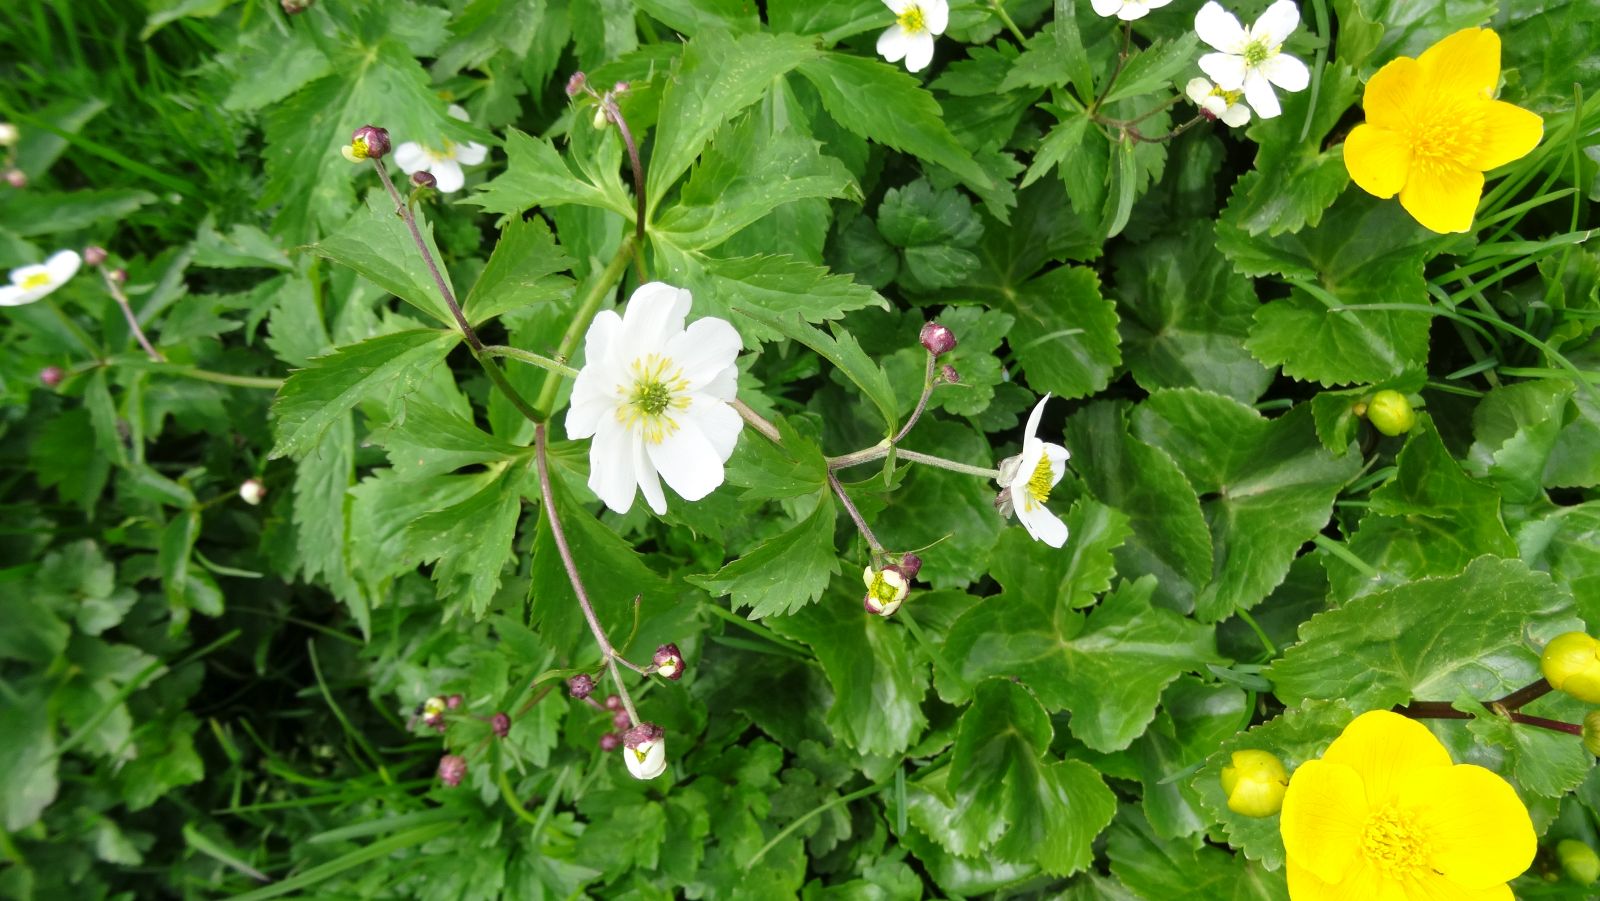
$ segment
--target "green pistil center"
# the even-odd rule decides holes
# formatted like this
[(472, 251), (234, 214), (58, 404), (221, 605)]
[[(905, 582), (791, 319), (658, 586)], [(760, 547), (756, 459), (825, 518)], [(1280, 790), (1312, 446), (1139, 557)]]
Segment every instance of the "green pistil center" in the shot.
[(870, 591), (874, 599), (881, 605), (886, 605), (895, 601), (899, 590), (880, 575), (876, 575), (874, 579)]
[(922, 33), (926, 28), (925, 18), (920, 6), (914, 5), (909, 7), (898, 16), (898, 23), (904, 31), (910, 34)]
[(671, 405), (672, 391), (666, 383), (656, 380), (642, 380), (635, 383), (629, 402), (647, 417), (659, 416)]
[(1053, 484), (1053, 472), (1048, 455), (1041, 455), (1038, 463), (1026, 486), (1027, 493), (1039, 504), (1043, 504), (1048, 500)]
[(1250, 42), (1244, 49), (1243, 57), (1247, 68), (1254, 68), (1259, 66), (1276, 54), (1275, 48), (1268, 47), (1264, 41), (1256, 40)]

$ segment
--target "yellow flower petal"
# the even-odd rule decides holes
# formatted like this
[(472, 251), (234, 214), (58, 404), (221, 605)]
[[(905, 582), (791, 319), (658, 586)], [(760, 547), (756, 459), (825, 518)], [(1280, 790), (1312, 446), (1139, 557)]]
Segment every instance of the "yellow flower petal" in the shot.
[[(1304, 867), (1298, 865), (1293, 858), (1288, 858), (1285, 865), (1289, 894), (1292, 901), (1381, 901), (1386, 901), (1384, 887), (1375, 868), (1362, 863), (1339, 883), (1326, 882)], [(1401, 895), (1394, 901), (1407, 901)]]
[(1443, 769), (1428, 769), (1410, 776), (1401, 790), (1400, 804), (1414, 811), (1419, 824), (1428, 833), (1432, 868), (1462, 887), (1482, 890), (1510, 881), (1530, 867), (1537, 849), (1537, 840), (1526, 807), (1509, 784), (1497, 774), (1475, 765), (1458, 765)]
[(1480, 199), (1484, 181), (1482, 173), (1454, 162), (1436, 161), (1427, 166), (1417, 165), (1412, 167), (1406, 184), (1400, 193), (1400, 204), (1424, 227), (1441, 234), (1465, 232), (1470, 230), (1476, 208)]
[[(1396, 887), (1395, 897), (1404, 901), (1516, 901), (1508, 885), (1503, 884), (1481, 889), (1468, 888), (1437, 874), (1424, 872)], [(1301, 901), (1296, 895), (1293, 901)]]
[(1369, 124), (1362, 124), (1352, 130), (1344, 145), (1344, 161), (1352, 180), (1365, 191), (1383, 199), (1391, 198), (1404, 187), (1412, 160), (1412, 150), (1401, 134)]
[(1416, 59), (1400, 57), (1384, 65), (1369, 80), (1364, 90), (1362, 105), (1369, 124), (1402, 132), (1409, 127), (1423, 101), (1419, 96), (1423, 82), (1422, 68)]
[(1361, 777), (1353, 767), (1324, 760), (1305, 761), (1294, 773), (1283, 801), (1280, 829), (1288, 859), (1329, 883), (1337, 883), (1345, 879), (1357, 860), (1362, 834), (1368, 815), (1366, 794)]
[(1484, 97), (1492, 96), (1498, 84), (1500, 71), (1501, 43), (1497, 34), (1492, 30), (1467, 27), (1439, 41), (1429, 48), (1417, 60), (1431, 88), (1449, 93), (1469, 93)]
[(1461, 162), (1481, 171), (1491, 170), (1525, 156), (1537, 146), (1543, 135), (1543, 122), (1539, 115), (1509, 103), (1490, 100), (1480, 108), (1481, 143), (1474, 148), (1471, 156)]
[(1342, 764), (1354, 769), (1365, 783), (1367, 804), (1377, 806), (1389, 802), (1412, 770), (1428, 767), (1448, 767), (1453, 764), (1448, 752), (1426, 727), (1415, 721), (1389, 711), (1373, 711), (1358, 716), (1330, 746), (1321, 759), (1326, 762)]

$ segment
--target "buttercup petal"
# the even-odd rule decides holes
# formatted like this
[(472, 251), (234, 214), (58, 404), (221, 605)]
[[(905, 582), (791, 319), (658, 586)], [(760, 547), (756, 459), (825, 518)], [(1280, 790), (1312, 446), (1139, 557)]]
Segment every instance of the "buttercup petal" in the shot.
[(1248, 35), (1239, 20), (1214, 0), (1210, 0), (1198, 11), (1195, 21), (1195, 30), (1198, 37), (1204, 42), (1217, 50), (1227, 54), (1241, 54), (1248, 40)]
[(1258, 70), (1252, 70), (1245, 75), (1243, 86), (1244, 98), (1257, 115), (1264, 119), (1274, 118), (1281, 114), (1281, 106), (1271, 84), (1263, 73)]
[(722, 460), (718, 451), (689, 417), (681, 415), (677, 418), (677, 427), (658, 442), (644, 442), (644, 448), (662, 479), (679, 495), (690, 502), (702, 499), (723, 483), (725, 475)]
[(908, 44), (905, 59), (905, 64), (908, 71), (914, 73), (922, 71), (930, 64), (934, 54), (935, 40), (932, 34), (925, 31), (908, 37)]
[(1282, 44), (1299, 25), (1300, 17), (1299, 8), (1293, 0), (1278, 0), (1263, 12), (1250, 29), (1250, 38), (1257, 40), (1262, 40), (1270, 47), (1276, 47)]
[(590, 471), (587, 485), (608, 508), (620, 514), (628, 512), (633, 502), (639, 480), (635, 474), (635, 447), (639, 442), (626, 432), (614, 416), (603, 416), (598, 422), (595, 434), (590, 446)]
[(404, 142), (394, 149), (392, 155), (393, 162), (404, 172), (410, 174), (422, 169), (427, 165), (429, 157), (422, 145), (416, 142)]
[(910, 50), (910, 36), (897, 22), (881, 33), (876, 43), (876, 52), (889, 63), (897, 63), (906, 57)]
[(1357, 861), (1368, 810), (1367, 800), (1361, 776), (1349, 766), (1324, 760), (1306, 761), (1292, 774), (1281, 812), (1280, 830), (1288, 858), (1327, 883), (1341, 883), (1350, 873)]
[(1484, 180), (1482, 173), (1451, 162), (1436, 162), (1430, 167), (1413, 167), (1400, 194), (1401, 205), (1424, 227), (1440, 234), (1469, 232), (1481, 196)]
[(1393, 897), (1389, 895), (1378, 871), (1365, 863), (1359, 863), (1340, 883), (1328, 883), (1290, 858), (1285, 865), (1290, 897), (1293, 901), (1411, 901), (1403, 896)]
[(1402, 56), (1384, 65), (1369, 80), (1364, 90), (1362, 103), (1368, 124), (1400, 131), (1407, 129), (1419, 110), (1425, 103), (1421, 96), (1423, 76), (1420, 64), (1415, 60)]
[(1401, 134), (1369, 124), (1362, 124), (1353, 129), (1345, 141), (1343, 154), (1346, 167), (1353, 181), (1363, 190), (1380, 198), (1389, 199), (1404, 187), (1411, 166), (1412, 152), (1409, 144)]
[(1361, 777), (1369, 805), (1379, 806), (1392, 799), (1405, 779), (1413, 778), (1414, 771), (1431, 767), (1447, 767), (1453, 765), (1448, 752), (1428, 728), (1416, 721), (1389, 711), (1372, 711), (1358, 716), (1330, 746), (1321, 759), (1325, 762), (1347, 765)]
[(1068, 537), (1068, 529), (1064, 522), (1044, 505), (1018, 502), (1015, 507), (1016, 517), (1031, 537), (1054, 548), (1062, 548)]
[(947, 0), (924, 0), (922, 7), (925, 26), (932, 35), (942, 35), (948, 26), (949, 8)]
[(436, 189), (442, 193), (453, 193), (460, 190), (464, 185), (464, 173), (459, 163), (452, 159), (445, 159), (432, 162), (428, 169), (434, 176), (436, 180)]
[(1497, 34), (1490, 29), (1466, 28), (1446, 37), (1424, 51), (1417, 60), (1431, 87), (1447, 93), (1469, 93), (1484, 97), (1492, 96), (1498, 84), (1500, 72), (1501, 42)]
[(1540, 116), (1530, 111), (1496, 99), (1483, 104), (1480, 109), (1481, 141), (1470, 156), (1462, 162), (1481, 171), (1489, 171), (1525, 156), (1537, 146), (1543, 135), (1543, 122)]
[(1309, 84), (1310, 72), (1302, 61), (1290, 55), (1280, 53), (1266, 60), (1262, 67), (1263, 72), (1271, 83), (1289, 92), (1298, 92), (1304, 90)]
[(483, 163), (487, 156), (487, 149), (484, 145), (474, 142), (469, 142), (455, 146), (455, 160), (463, 165), (477, 165)]
[(688, 291), (657, 281), (640, 286), (631, 295), (624, 312), (620, 346), (620, 360), (626, 365), (639, 358), (652, 353), (659, 353), (670, 339), (684, 330), (684, 321), (691, 306), (691, 296)]
[(1503, 883), (1481, 889), (1476, 889), (1463, 886), (1442, 875), (1429, 872), (1420, 872), (1404, 884), (1404, 892), (1395, 891), (1396, 901), (1516, 901), (1509, 886)]
[(742, 348), (742, 340), (732, 325), (725, 320), (714, 317), (706, 317), (689, 324), (685, 330), (668, 340), (661, 353), (678, 366), (691, 391), (698, 391), (711, 382), (733, 363)]
[(1400, 792), (1400, 804), (1415, 811), (1430, 838), (1431, 866), (1453, 882), (1463, 887), (1481, 889), (1506, 883), (1528, 869), (1537, 850), (1537, 839), (1527, 809), (1510, 784), (1492, 771), (1473, 765), (1459, 765), (1446, 768), (1430, 768), (1407, 778)]
[(1197, 63), (1204, 73), (1216, 82), (1217, 86), (1228, 91), (1239, 90), (1243, 85), (1247, 70), (1243, 57), (1225, 53), (1211, 53), (1203, 55)]

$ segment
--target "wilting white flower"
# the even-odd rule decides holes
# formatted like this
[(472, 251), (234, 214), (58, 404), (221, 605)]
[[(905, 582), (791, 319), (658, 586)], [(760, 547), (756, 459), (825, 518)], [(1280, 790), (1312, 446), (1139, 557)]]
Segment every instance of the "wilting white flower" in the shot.
[(1291, 93), (1303, 90), (1309, 85), (1309, 70), (1299, 59), (1281, 53), (1282, 45), (1299, 25), (1299, 11), (1293, 0), (1277, 0), (1248, 28), (1243, 27), (1237, 18), (1213, 0), (1209, 0), (1196, 15), (1195, 30), (1200, 39), (1219, 51), (1201, 56), (1199, 66), (1224, 91), (1242, 91), (1251, 108), (1262, 118), (1274, 118), (1282, 112), (1273, 88), (1273, 84)]
[[(403, 142), (394, 152), (394, 161), (407, 175), (423, 169), (434, 176), (437, 190), (443, 193), (459, 191), (464, 185), (463, 165), (477, 165), (485, 160), (487, 153), (486, 146), (473, 142), (461, 144), (445, 139), (443, 151), (415, 142)], [(450, 105), (449, 114), (456, 119), (469, 122), (468, 112), (460, 105)]]
[(1230, 127), (1241, 127), (1249, 123), (1251, 116), (1250, 107), (1240, 102), (1243, 96), (1242, 91), (1225, 91), (1204, 77), (1197, 77), (1190, 80), (1186, 87), (1186, 94), (1190, 100), (1198, 106), (1205, 117), (1212, 119), (1219, 119)]
[(661, 479), (685, 500), (698, 501), (724, 482), (724, 464), (731, 455), (744, 422), (731, 405), (736, 395), (738, 371), (735, 361), (742, 344), (730, 322), (710, 316), (684, 327), (691, 303), (691, 292), (657, 281), (638, 287), (620, 316), (614, 311), (601, 311), (586, 334), (586, 363), (577, 377), (565, 423), (569, 439), (591, 438), (589, 486), (611, 510), (624, 514), (632, 505), (637, 487), (655, 514), (665, 514), (666, 504)]
[(907, 70), (914, 73), (926, 68), (931, 61), (934, 49), (934, 37), (943, 33), (948, 25), (949, 8), (947, 0), (882, 0), (897, 17), (896, 23), (881, 34), (876, 45), (877, 52), (888, 62), (894, 63), (904, 59)]
[(1026, 425), (1022, 453), (1002, 464), (1000, 482), (1003, 488), (1002, 497), (1008, 500), (1019, 521), (1033, 538), (1056, 548), (1063, 546), (1068, 536), (1067, 525), (1045, 506), (1052, 489), (1063, 477), (1070, 454), (1063, 446), (1041, 441), (1036, 435), (1044, 407), (1050, 396), (1046, 394), (1033, 409)]
[(18, 306), (34, 302), (52, 293), (73, 277), (81, 266), (82, 260), (78, 252), (71, 250), (62, 250), (48, 258), (44, 263), (25, 266), (12, 270), (10, 274), (11, 284), (0, 286), (0, 306)]
[(1144, 17), (1152, 10), (1168, 5), (1172, 0), (1092, 0), (1092, 8), (1099, 15), (1103, 17), (1115, 16), (1127, 22)]
[(664, 731), (657, 725), (650, 723), (641, 723), (626, 731), (623, 738), (624, 746), (623, 757), (631, 775), (640, 780), (649, 780), (659, 777), (666, 769), (665, 745)]
[(867, 590), (864, 600), (864, 607), (868, 612), (881, 616), (890, 616), (898, 610), (910, 592), (908, 581), (900, 571), (892, 567), (876, 570), (869, 566), (864, 569), (863, 577)]

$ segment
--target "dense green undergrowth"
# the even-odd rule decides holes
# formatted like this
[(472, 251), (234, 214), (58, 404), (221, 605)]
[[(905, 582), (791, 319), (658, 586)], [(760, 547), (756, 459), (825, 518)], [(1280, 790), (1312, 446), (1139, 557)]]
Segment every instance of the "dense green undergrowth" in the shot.
[[(1588, 897), (1556, 844), (1600, 845), (1600, 777), (1578, 736), (1525, 719), (1579, 725), (1590, 708), (1574, 692), (1491, 705), (1540, 677), (1539, 651), (1560, 632), (1600, 628), (1600, 267), (1591, 243), (1600, 138), (1600, 7), (1592, 0), (1313, 0), (1281, 49), (1309, 70), (1307, 89), (1277, 91), (1283, 114), (1231, 128), (1185, 95), (1203, 53), (1194, 0), (1176, 0), (1127, 25), (1073, 0), (955, 1), (927, 68), (912, 74), (874, 50), (897, 15), (875, 0), (321, 0), (292, 15), (268, 0), (18, 0), (0, 6), (0, 116), (20, 134), (6, 161), (25, 187), (0, 186), (0, 269), (95, 245), (110, 254), (37, 301), (0, 310), (0, 897), (855, 898), (1288, 899), (1280, 820), (1231, 811), (1221, 778), (1235, 750), (1269, 750), (1294, 773), (1363, 711), (1403, 707), (1431, 727), (1453, 757), (1503, 775), (1527, 807), (1541, 850), (1513, 887), (1519, 897)], [(738, 332), (743, 431), (707, 497), (608, 510), (588, 487), (606, 438), (570, 438), (566, 415), (589, 321), (653, 280), (691, 291), (690, 321), (723, 318)], [(1443, 235), (1419, 226), (1411, 196), (1381, 200), (1350, 181), (1345, 140), (1374, 115), (1373, 73), (1474, 26), (1500, 35), (1499, 98), (1543, 117), (1538, 146), (1492, 171), (1468, 231)], [(630, 717), (572, 697), (565, 680), (582, 671), (617, 692), (573, 589), (564, 543), (610, 643), (637, 665), (668, 642), (682, 650), (681, 679), (619, 671), (638, 716), (665, 730), (666, 773), (637, 781), (608, 743)], [(1057, 549), (998, 512), (995, 468), (1035, 447), (1027, 416), (1048, 393), (1037, 438), (1071, 451), (1046, 500), (1069, 534)], [(857, 571), (901, 564), (922, 559), (901, 607), (866, 613)], [(390, 133), (386, 171), (340, 152), (367, 123)], [(406, 141), (430, 147), (435, 190), (412, 188)], [(958, 341), (936, 358), (918, 340), (933, 319)], [(382, 179), (393, 177), (420, 230), (415, 241)], [(1244, 0), (1228, 8), (1249, 23), (1268, 3)], [(1036, 453), (1007, 499), (1021, 504)]]

